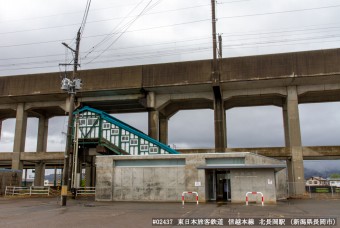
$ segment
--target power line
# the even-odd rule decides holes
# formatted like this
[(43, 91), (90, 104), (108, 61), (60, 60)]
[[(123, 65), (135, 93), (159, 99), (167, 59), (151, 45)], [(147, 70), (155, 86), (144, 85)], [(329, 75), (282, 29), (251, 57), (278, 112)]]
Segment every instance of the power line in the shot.
[[(218, 19), (227, 19), (243, 17), (247, 17), (260, 16), (278, 14), (289, 13), (314, 10), (331, 8), (340, 7), (340, 5), (333, 5), (331, 6), (317, 7), (311, 8), (292, 10), (282, 11), (272, 12), (253, 14), (238, 15), (232, 16), (219, 17)], [(70, 27), (78, 25), (77, 23), (73, 24), (61, 25), (46, 27), (38, 28), (21, 30), (5, 32), (1, 32), (0, 35), (17, 33), (26, 32), (37, 31), (51, 29)], [(184, 10), (201, 7), (210, 6), (209, 4), (203, 4), (205, 5), (200, 5), (187, 7), (168, 10), (159, 11), (151, 13), (146, 13), (145, 15), (159, 14), (162, 13), (174, 11)], [(89, 24), (102, 22), (116, 20), (121, 19), (127, 17), (116, 17), (114, 18), (104, 19), (86, 22)], [(239, 1), (235, 1), (233, 2), (253, 1), (251, 0), (241, 0)], [(231, 2), (222, 2), (218, 4), (233, 3)], [(129, 16), (132, 17), (136, 17), (137, 15), (133, 16)]]
[[(251, 14), (235, 16), (221, 17), (218, 19), (227, 19), (241, 17), (246, 17), (259, 16), (275, 14), (288, 13), (294, 12), (305, 11), (321, 9), (329, 8), (340, 7), (340, 5), (335, 5), (331, 6), (319, 7), (312, 8), (295, 10), (283, 11), (271, 12), (267, 13), (255, 14)], [(127, 32), (132, 32), (143, 31), (153, 29), (163, 28), (167, 27), (178, 26), (187, 24), (198, 23), (208, 21), (210, 21), (210, 19), (201, 19), (203, 20), (190, 21), (188, 22), (178, 23), (170, 25), (159, 26), (133, 30), (128, 31), (124, 31), (124, 33)], [(53, 41), (37, 42), (12, 45), (10, 45), (0, 46), (0, 48), (6, 48), (11, 47), (22, 46), (38, 44), (46, 43), (59, 42), (63, 40), (57, 40)], [(103, 34), (99, 35), (96, 35), (84, 37), (85, 38), (93, 37), (97, 37), (109, 35), (110, 34)]]
[[(43, 16), (26, 18), (22, 18), (11, 20), (6, 20), (0, 21), (0, 24), (10, 22), (20, 21), (25, 20), (25, 21), (30, 20), (42, 19), (50, 17), (62, 16), (66, 15), (75, 14), (79, 14), (84, 12), (82, 11), (78, 10), (80, 11), (74, 11), (57, 14), (47, 15)], [(124, 4), (122, 5), (118, 5), (100, 8), (91, 9), (91, 12), (98, 11), (106, 10), (114, 8), (114, 9), (123, 7), (127, 6), (136, 5), (134, 4)], [(204, 4), (206, 5), (201, 5), (183, 8), (155, 12), (156, 13), (163, 13), (163, 12), (179, 10), (186, 9), (195, 8), (205, 6), (210, 6), (210, 4)], [(219, 2), (216, 4), (225, 4), (243, 2), (252, 1), (254, 0), (239, 0), (235, 1), (223, 2)], [(117, 19), (121, 19), (119, 18), (114, 18)], [(155, 13), (151, 13), (149, 14), (153, 14)], [(89, 22), (87, 23), (91, 23), (93, 22)]]
[[(179, 40), (168, 42), (162, 42), (150, 44), (138, 45), (131, 46), (125, 47), (112, 48), (108, 49), (113, 51), (120, 50), (143, 47), (152, 46), (156, 46), (163, 45), (180, 43), (187, 42), (195, 41), (199, 40), (208, 39), (208, 37), (204, 37), (200, 38), (190, 39), (183, 40)], [(0, 59), (0, 61), (11, 60), (25, 59), (40, 58), (56, 56), (63, 56), (65, 55), (61, 53), (59, 54), (44, 55), (36, 56), (30, 56), (22, 57), (8, 58)], [(84, 54), (88, 52), (80, 52)], [(100, 52), (101, 50), (97, 51), (93, 51), (96, 52)]]
[(318, 7), (302, 9), (292, 10), (281, 11), (271, 12), (264, 13), (250, 14), (240, 15), (230, 16), (220, 17), (217, 19), (227, 19), (243, 17), (251, 17), (258, 16), (271, 15), (276, 14), (291, 13), (305, 11), (317, 10), (322, 9), (335, 8), (340, 7), (340, 5), (334, 5), (330, 6)]
[(89, 63), (100, 57), (103, 53), (111, 47), (127, 30), (132, 24), (146, 12), (154, 7), (162, 1), (163, 0), (158, 0), (157, 2), (150, 6), (152, 0), (149, 1), (149, 2), (143, 9), (137, 17), (136, 17), (125, 25), (125, 27), (118, 37), (111, 42), (102, 52), (93, 58), (89, 61), (86, 63)]
[[(190, 46), (198, 45), (201, 47), (195, 48), (188, 48), (184, 49), (177, 46), (178, 49), (174, 49), (174, 47), (170, 47), (163, 49), (158, 49), (155, 51), (148, 51), (150, 52), (144, 51), (139, 52), (123, 53), (119, 53), (114, 55), (102, 56), (111, 60), (103, 61), (95, 61), (94, 63), (108, 62), (114, 60), (116, 61), (117, 57), (121, 62), (122, 60), (121, 56), (132, 56), (128, 57), (122, 59), (128, 60), (130, 59), (135, 60), (140, 58), (144, 58), (146, 56), (162, 56), (171, 53), (176, 54), (185, 53), (188, 49), (190, 52), (194, 52), (194, 50), (198, 50), (207, 49), (211, 48), (210, 45), (204, 46), (206, 44), (211, 44), (209, 43), (197, 43)], [(327, 36), (311, 37), (300, 39), (289, 39), (270, 41), (257, 42), (253, 42), (237, 44), (224, 45), (223, 47), (227, 49), (244, 48), (248, 48), (274, 46), (272, 45), (266, 45), (264, 44), (287, 43), (289, 44), (281, 44), (284, 45), (290, 45), (303, 44), (307, 42), (290, 43), (291, 42), (296, 42), (306, 40), (311, 40), (336, 38), (340, 37), (340, 34), (336, 36)], [(15, 66), (26, 65), (44, 63), (50, 63), (58, 60), (52, 60), (50, 61), (26, 62), (25, 63), (11, 64), (0, 65), (1, 66), (8, 66), (13, 67)], [(314, 42), (308, 42), (309, 43), (316, 43), (337, 42), (338, 40), (326, 40)], [(184, 45), (181, 47), (188, 47), (188, 45)], [(259, 46), (260, 43), (263, 46)]]
[(111, 29), (111, 32), (99, 42), (95, 45), (90, 48), (87, 52), (88, 52), (87, 55), (93, 52), (95, 48), (99, 47), (99, 46), (105, 42), (114, 34), (119, 31), (119, 26), (121, 26), (121, 25), (126, 18), (128, 18), (131, 13), (135, 10), (142, 4), (144, 0), (140, 1), (132, 10), (129, 11), (125, 18), (124, 16), (121, 21), (118, 24), (112, 31)]
[[(186, 44), (187, 45), (177, 46), (175, 50), (174, 47), (170, 47), (159, 49), (161, 48), (157, 48), (156, 52), (155, 50), (146, 51), (134, 52), (126, 53), (126, 52), (113, 55), (106, 55), (102, 57), (114, 57), (122, 55), (138, 55), (152, 53), (158, 53), (166, 51), (180, 50), (180, 48), (194, 46), (201, 46), (210, 43), (205, 42), (204, 43)], [(31, 62), (15, 63), (4, 64), (0, 65), (0, 67), (8, 66), (9, 67), (13, 67), (17, 66), (28, 65), (43, 64), (57, 62), (61, 60), (59, 59), (56, 59), (52, 60), (35, 61)]]
[[(61, 28), (70, 27), (78, 25), (77, 23), (73, 24), (61, 25), (45, 27), (29, 29), (12, 31), (6, 32), (1, 32), (0, 35), (11, 34), (16, 33), (27, 32), (44, 30), (51, 29)], [(149, 13), (145, 13), (144, 15), (150, 15), (163, 13), (190, 9), (202, 7), (210, 6), (210, 4), (205, 4), (203, 5), (199, 5), (187, 7), (180, 8), (167, 10), (158, 11)], [(102, 22), (116, 20), (121, 19), (132, 18), (137, 16), (139, 15), (133, 15), (135, 16), (123, 17), (116, 17), (107, 19), (103, 19), (99, 20), (88, 21), (87, 24), (97, 23)], [(246, 0), (248, 1), (250, 0)]]
[[(11, 22), (20, 21), (25, 20), (25, 21), (29, 20), (33, 20), (38, 19), (52, 17), (58, 16), (62, 16), (72, 14), (79, 14), (84, 12), (82, 11), (78, 10), (80, 11), (75, 11), (67, 12), (59, 14), (55, 14), (42, 16), (37, 17), (23, 18), (16, 19), (12, 20), (6, 20), (0, 21), (0, 23)], [(113, 8), (117, 8), (122, 7), (134, 5), (135, 4), (126, 4), (122, 5), (118, 5), (110, 7), (106, 7), (94, 9), (90, 10), (92, 11), (98, 11), (105, 10)]]
[[(340, 39), (336, 39), (338, 40), (323, 41), (305, 42), (292, 43), (282, 44), (283, 43), (277, 44), (262, 45), (244, 46), (223, 46), (224, 49), (240, 49), (248, 48), (246, 49), (255, 48), (267, 47), (284, 46), (294, 45), (305, 44), (326, 43), (339, 42), (340, 40)], [(29, 67), (17, 68), (11, 69), (1, 68), (0, 71), (11, 71), (20, 70), (33, 69), (50, 68), (57, 67), (54, 65), (49, 65), (49, 66)], [(119, 61), (134, 60), (149, 58), (158, 57), (160, 56), (160, 53), (156, 53), (158, 54), (153, 55), (137, 57), (137, 58), (133, 57), (129, 57), (122, 59), (115, 59), (115, 61)], [(195, 51), (195, 50), (190, 51), (187, 52), (167, 54), (162, 53), (163, 56), (163, 54), (169, 56), (176, 54), (194, 53), (197, 52), (210, 51), (212, 47), (207, 47), (206, 49), (204, 48), (199, 49)], [(91, 65), (101, 63), (112, 62), (112, 60), (108, 60), (104, 61), (96, 61), (89, 64), (87, 65)]]

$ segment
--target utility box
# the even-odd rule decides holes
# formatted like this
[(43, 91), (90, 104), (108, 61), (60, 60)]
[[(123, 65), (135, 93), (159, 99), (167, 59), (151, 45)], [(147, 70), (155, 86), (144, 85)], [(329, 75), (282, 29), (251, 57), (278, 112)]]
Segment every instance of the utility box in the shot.
[(6, 186), (17, 186), (21, 187), (22, 175), (22, 171), (20, 170), (4, 169), (0, 169), (0, 195), (5, 195), (5, 192)]

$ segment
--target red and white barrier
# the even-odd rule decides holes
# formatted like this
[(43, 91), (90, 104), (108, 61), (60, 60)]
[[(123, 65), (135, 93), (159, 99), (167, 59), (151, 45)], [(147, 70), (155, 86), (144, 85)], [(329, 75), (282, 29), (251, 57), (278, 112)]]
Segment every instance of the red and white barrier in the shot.
[(248, 194), (254, 194), (252, 195), (260, 194), (262, 198), (262, 206), (264, 206), (264, 197), (262, 192), (247, 192), (246, 195), (246, 205), (248, 205)]
[(184, 207), (184, 195), (187, 194), (196, 194), (196, 201), (198, 206), (198, 194), (199, 193), (195, 192), (186, 191), (182, 193), (182, 204)]

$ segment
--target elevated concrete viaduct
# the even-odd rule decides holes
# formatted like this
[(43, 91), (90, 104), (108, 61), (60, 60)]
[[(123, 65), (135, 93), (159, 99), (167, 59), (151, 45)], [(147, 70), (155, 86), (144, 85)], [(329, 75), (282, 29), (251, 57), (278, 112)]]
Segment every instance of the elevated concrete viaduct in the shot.
[[(77, 96), (77, 105), (88, 105), (110, 113), (149, 112), (149, 135), (154, 138), (164, 143), (168, 143), (168, 119), (180, 110), (197, 109), (214, 109), (215, 137), (215, 148), (210, 152), (246, 151), (255, 152), (268, 156), (286, 159), (289, 169), (289, 182), (297, 183), (292, 194), (301, 194), (304, 190), (304, 182), (303, 159), (309, 159), (340, 158), (340, 147), (302, 147), (298, 105), (302, 103), (340, 101), (340, 49), (323, 50), (255, 56), (230, 58), (222, 59), (219, 64), (219, 82), (220, 98), (217, 98), (212, 89), (216, 82), (212, 80), (212, 60), (206, 60), (102, 69), (86, 70), (79, 72), (85, 86)], [(12, 168), (19, 169), (34, 162), (36, 169), (42, 174), (46, 164), (52, 164), (62, 159), (64, 153), (46, 153), (48, 119), (54, 116), (66, 115), (68, 111), (68, 96), (60, 90), (60, 73), (54, 73), (37, 74), (0, 77), (0, 120), (11, 118), (16, 118), (15, 135), (13, 153), (0, 153), (0, 164), (7, 165), (10, 160)], [(282, 108), (286, 147), (282, 148), (254, 148), (236, 149), (226, 148), (226, 121), (225, 110), (236, 107), (253, 106), (259, 105), (274, 105)], [(37, 153), (24, 153), (25, 136), (28, 117), (39, 117), (39, 129), (37, 147)], [(201, 151), (193, 149), (185, 152)]]

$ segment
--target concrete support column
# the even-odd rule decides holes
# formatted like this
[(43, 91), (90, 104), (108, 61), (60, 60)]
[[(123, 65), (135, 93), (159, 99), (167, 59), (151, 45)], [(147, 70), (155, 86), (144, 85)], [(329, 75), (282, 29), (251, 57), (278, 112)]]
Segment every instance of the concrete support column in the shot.
[(46, 152), (47, 148), (48, 129), (48, 126), (49, 118), (43, 116), (39, 118), (38, 134), (37, 139), (37, 147), (36, 151), (39, 152)]
[(25, 110), (24, 103), (19, 103), (17, 106), (16, 114), (16, 118), (15, 133), (13, 150), (12, 163), (12, 169), (15, 169), (22, 170), (23, 166), (22, 162), (20, 159), (20, 153), (25, 151), (25, 146), (26, 133), (27, 125), (27, 114)]
[(45, 171), (45, 163), (42, 161), (41, 161), (35, 164), (35, 171), (34, 186), (42, 186), (44, 185)]
[(156, 140), (159, 140), (159, 112), (153, 110), (148, 112), (148, 135), (152, 138)]
[(287, 89), (287, 98), (286, 103), (283, 108), (283, 112), (285, 133), (285, 137), (286, 147), (290, 148), (292, 156), (290, 160), (287, 163), (288, 172), (289, 190), (289, 195), (302, 195), (305, 191), (304, 171), (303, 160), (302, 147), (300, 126), (298, 105), (298, 101), (297, 90), (296, 86), (288, 86)]
[(215, 96), (214, 103), (214, 120), (215, 140), (215, 152), (224, 152), (227, 144), (226, 143), (226, 119), (224, 106), (223, 101), (224, 100), (219, 97)]
[(161, 114), (159, 114), (159, 141), (166, 145), (168, 145), (168, 118), (165, 116)]
[[(42, 116), (39, 119), (38, 131), (36, 152), (39, 153), (45, 153), (47, 149), (47, 145), (48, 127), (48, 122), (49, 118)], [(43, 186), (44, 184), (45, 170), (45, 162), (41, 161), (35, 164), (35, 174), (34, 185), (37, 186)]]

